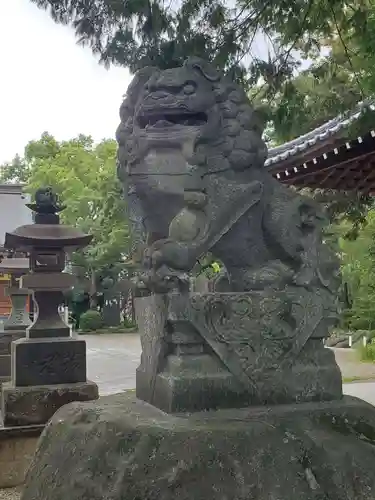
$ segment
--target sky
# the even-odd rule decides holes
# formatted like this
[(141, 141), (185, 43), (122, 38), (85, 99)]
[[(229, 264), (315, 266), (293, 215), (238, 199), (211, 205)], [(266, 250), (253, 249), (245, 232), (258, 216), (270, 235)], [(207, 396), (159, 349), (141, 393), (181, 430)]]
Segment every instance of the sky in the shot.
[(119, 121), (118, 112), (123, 96), (131, 79), (128, 69), (114, 67), (108, 70), (98, 64), (90, 49), (77, 46), (72, 28), (56, 25), (46, 12), (37, 8), (30, 0), (0, 0), (0, 59), (2, 67), (0, 85), (0, 164), (10, 160), (17, 154), (22, 155), (26, 144), (31, 140), (39, 138), (44, 131), (48, 131), (59, 140), (67, 140), (81, 133), (92, 136), (96, 141), (105, 138), (113, 138)]
[[(11, 160), (16, 154), (23, 155), (24, 148), (29, 141), (40, 138), (41, 134), (46, 131), (52, 134), (59, 140), (68, 140), (80, 134), (90, 135), (97, 141), (106, 138), (113, 138), (119, 121), (118, 110), (131, 78), (127, 69), (112, 67), (108, 70), (99, 64), (89, 48), (83, 48), (77, 45), (73, 29), (68, 27), (55, 24), (47, 12), (37, 8), (30, 0), (0, 0), (0, 59), (2, 67), (0, 85), (0, 164)], [(267, 57), (268, 48), (261, 39), (254, 47), (255, 55)]]

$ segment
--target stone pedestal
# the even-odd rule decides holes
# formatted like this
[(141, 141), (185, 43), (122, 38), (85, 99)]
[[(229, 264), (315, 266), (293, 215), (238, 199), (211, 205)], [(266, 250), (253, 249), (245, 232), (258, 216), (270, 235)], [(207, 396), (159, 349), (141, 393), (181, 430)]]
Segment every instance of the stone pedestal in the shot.
[[(327, 401), (341, 398), (342, 392), (342, 379), (340, 371), (336, 364), (333, 352), (325, 348), (321, 341), (310, 341), (290, 370), (285, 369), (262, 371), (262, 378), (255, 379), (254, 387), (247, 390), (240, 386), (236, 378), (210, 350), (191, 335), (187, 337), (173, 335), (168, 346), (171, 350), (161, 371), (155, 375), (152, 395), (150, 375), (142, 364), (136, 370), (136, 392), (138, 397), (169, 413), (187, 411), (198, 411), (221, 408), (233, 408), (250, 405), (273, 404), (283, 404), (304, 401)], [(199, 345), (203, 352), (187, 352), (198, 347)]]
[(44, 424), (48, 421), (58, 408), (72, 401), (85, 401), (98, 399), (98, 388), (96, 384), (86, 380), (86, 343), (82, 340), (70, 338), (42, 338), (36, 339), (22, 338), (12, 343), (12, 377), (10, 382), (3, 384), (2, 391), (2, 413), (5, 426), (15, 426)]
[[(333, 353), (324, 347), (321, 338), (309, 338), (299, 351), (292, 353), (287, 343), (284, 353), (273, 340), (266, 337), (267, 325), (260, 324), (244, 324), (238, 335), (238, 342), (233, 339), (235, 330), (234, 325), (220, 324), (217, 317), (202, 325), (205, 314), (197, 314), (190, 305), (191, 300), (203, 305), (210, 297), (215, 297), (221, 311), (221, 300), (231, 300), (231, 294), (192, 294), (188, 295), (173, 293), (168, 295), (156, 294), (135, 299), (138, 326), (141, 333), (142, 351), (141, 363), (136, 374), (136, 391), (137, 397), (167, 412), (196, 411), (221, 408), (236, 408), (251, 405), (267, 405), (314, 401), (327, 401), (342, 398), (342, 378)], [(256, 293), (239, 296), (245, 304), (250, 296), (253, 303), (260, 298)]]
[(28, 311), (28, 301), (31, 293), (26, 289), (15, 287), (7, 287), (6, 292), (11, 299), (12, 307), (11, 314), (4, 323), (4, 332), (0, 332), (0, 381), (5, 381), (11, 379), (11, 343), (26, 336), (26, 330), (31, 323)]
[(12, 377), (10, 382), (3, 384), (2, 389), (1, 409), (5, 426), (19, 426), (45, 424), (60, 407), (73, 401), (86, 401), (98, 399), (98, 388), (96, 384), (86, 380), (86, 341), (69, 338), (56, 338), (34, 339), (22, 338), (12, 343)]
[(16, 387), (79, 383), (86, 382), (86, 343), (84, 340), (69, 338), (45, 338), (33, 339), (23, 338), (12, 343), (12, 381)]
[(3, 385), (2, 392), (2, 413), (5, 426), (14, 426), (44, 424), (48, 421), (58, 408), (72, 401), (86, 401), (98, 398), (98, 388), (96, 384), (86, 380), (86, 344), (84, 340), (73, 339), (69, 328), (61, 318), (58, 311), (58, 305), (62, 297), (61, 288), (70, 286), (72, 279), (71, 275), (52, 274), (39, 276), (31, 274), (21, 278), (22, 282), (29, 288), (34, 290), (34, 297), (37, 307), (37, 313), (34, 323), (27, 328), (26, 337), (12, 342), (11, 351), (12, 360), (11, 381)]
[(213, 411), (193, 414), (168, 415), (128, 394), (100, 398), (98, 402), (83, 404), (75, 403), (58, 410), (43, 435), (27, 477), (22, 500), (81, 500), (85, 498), (100, 500), (107, 497), (113, 500), (134, 499), (193, 500), (303, 500), (328, 499), (373, 500), (375, 496), (375, 476), (373, 470), (375, 458), (375, 408), (356, 398), (345, 397), (341, 401)]

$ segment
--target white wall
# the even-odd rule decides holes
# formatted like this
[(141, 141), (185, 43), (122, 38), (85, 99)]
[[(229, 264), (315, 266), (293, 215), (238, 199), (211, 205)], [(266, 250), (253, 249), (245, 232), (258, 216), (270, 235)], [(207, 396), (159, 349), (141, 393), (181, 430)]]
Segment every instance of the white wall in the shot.
[(0, 247), (3, 246), (6, 232), (10, 232), (22, 225), (33, 223), (32, 212), (24, 205), (29, 202), (29, 195), (22, 194), (22, 186), (16, 185), (0, 185)]

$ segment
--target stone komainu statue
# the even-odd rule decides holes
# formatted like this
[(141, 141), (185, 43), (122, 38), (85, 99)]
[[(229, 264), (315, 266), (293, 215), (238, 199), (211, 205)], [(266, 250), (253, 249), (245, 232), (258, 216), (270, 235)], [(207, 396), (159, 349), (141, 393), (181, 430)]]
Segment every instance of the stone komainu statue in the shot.
[[(120, 110), (121, 123), (118, 129), (118, 173), (127, 194), (135, 248), (144, 247), (144, 283), (153, 292), (167, 291), (171, 278), (190, 271), (200, 256), (209, 251), (224, 264), (226, 273), (216, 284), (215, 293), (189, 297), (189, 316), (194, 328), (221, 360), (232, 376), (251, 394), (251, 401), (328, 399), (341, 396), (341, 376), (330, 352), (323, 348), (322, 339), (328, 336), (328, 328), (337, 323), (337, 294), (340, 283), (338, 260), (321, 240), (325, 219), (313, 201), (278, 183), (264, 167), (268, 149), (262, 139), (262, 128), (245, 92), (204, 61), (193, 58), (180, 67), (162, 71), (156, 68), (145, 68), (135, 76)], [(275, 376), (281, 369), (285, 383), (280, 391), (274, 390)]]

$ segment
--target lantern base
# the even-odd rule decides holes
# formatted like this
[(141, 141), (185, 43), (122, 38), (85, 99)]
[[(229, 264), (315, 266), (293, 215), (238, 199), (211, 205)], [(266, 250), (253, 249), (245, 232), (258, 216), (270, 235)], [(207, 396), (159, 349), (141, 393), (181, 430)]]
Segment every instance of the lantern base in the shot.
[(11, 378), (11, 346), (12, 342), (25, 337), (26, 333), (26, 329), (19, 329), (17, 330), (6, 330), (0, 333), (0, 382), (6, 381)]
[(71, 338), (40, 338), (36, 339), (24, 338), (18, 340), (12, 343), (11, 349), (12, 357), (12, 381), (15, 387), (82, 383), (86, 381), (86, 344), (85, 340), (75, 339)]
[(99, 398), (98, 387), (94, 382), (86, 381), (85, 382), (67, 385), (60, 384), (56, 385), (51, 385), (27, 387), (16, 387), (10, 382), (4, 383), (2, 387), (1, 406), (4, 427), (13, 426), (25, 426), (46, 424), (49, 420), (60, 407), (72, 402), (82, 402), (95, 400)]

